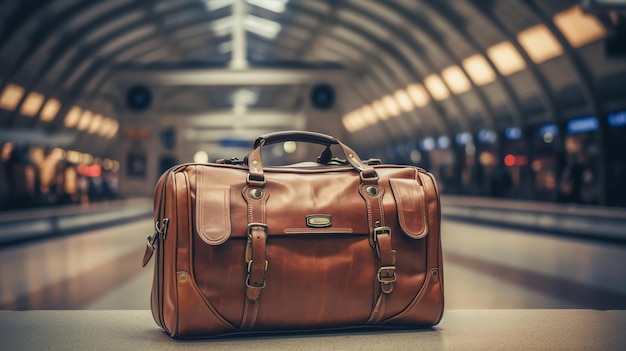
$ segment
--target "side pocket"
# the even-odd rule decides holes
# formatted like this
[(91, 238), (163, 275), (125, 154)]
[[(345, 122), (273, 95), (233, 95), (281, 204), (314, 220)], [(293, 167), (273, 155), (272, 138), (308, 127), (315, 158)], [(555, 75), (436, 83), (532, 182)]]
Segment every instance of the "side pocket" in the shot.
[(221, 316), (215, 309), (199, 292), (198, 288), (188, 272), (177, 271), (178, 307), (179, 315), (177, 333), (175, 336), (183, 337), (206, 336), (222, 334), (237, 330), (237, 328)]
[(382, 324), (404, 326), (429, 326), (436, 325), (441, 319), (443, 312), (443, 292), (441, 284), (441, 276), (437, 268), (434, 268), (429, 271), (422, 288), (407, 307), (401, 312), (382, 321)]

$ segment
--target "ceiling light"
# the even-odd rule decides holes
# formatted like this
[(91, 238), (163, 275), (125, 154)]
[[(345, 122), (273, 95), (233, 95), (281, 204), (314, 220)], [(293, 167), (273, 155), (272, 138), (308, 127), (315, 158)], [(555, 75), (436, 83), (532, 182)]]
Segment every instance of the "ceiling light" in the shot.
[(103, 119), (102, 115), (98, 114), (96, 114), (93, 118), (91, 122), (91, 125), (89, 126), (88, 133), (95, 133), (101, 128)]
[(5, 88), (0, 97), (0, 108), (11, 111), (15, 109), (19, 103), (24, 93), (24, 88), (20, 86), (13, 84), (9, 83)]
[(360, 127), (359, 128), (358, 123), (359, 122), (354, 119), (354, 115), (351, 113), (349, 113), (342, 118), (342, 122), (345, 128), (351, 133), (356, 131), (361, 128)]
[(378, 122), (378, 118), (376, 113), (372, 106), (370, 105), (365, 105), (360, 109), (361, 113), (361, 116), (364, 122), (368, 124), (374, 124)]
[(382, 98), (382, 100), (386, 109), (390, 116), (395, 117), (399, 115), (401, 111), (400, 108), (394, 98), (390, 95), (387, 95)]
[(89, 126), (92, 120), (93, 114), (94, 113), (88, 110), (84, 110), (80, 119), (80, 120), (77, 125), (77, 129), (83, 131), (81, 130), (86, 130)]
[(114, 137), (116, 134), (119, 128), (119, 124), (118, 121), (114, 120), (109, 120), (111, 121), (111, 125), (110, 130), (107, 136), (110, 138)]
[(539, 24), (518, 33), (517, 40), (535, 63), (541, 63), (560, 55), (563, 53), (563, 49), (559, 42), (545, 25)]
[(415, 107), (409, 96), (405, 90), (402, 89), (395, 91), (394, 96), (399, 106), (404, 112), (408, 112), (412, 111)]
[(496, 79), (495, 73), (483, 55), (477, 54), (464, 59), (462, 64), (465, 70), (472, 80), (476, 85), (481, 86), (490, 83)]
[(77, 124), (80, 119), (82, 110), (81, 108), (77, 106), (73, 106), (68, 112), (65, 117), (64, 121), (64, 125), (69, 128), (73, 127)]
[(45, 104), (40, 114), (40, 117), (42, 121), (46, 121), (47, 122), (52, 121), (58, 112), (61, 106), (60, 102), (56, 99), (52, 98), (50, 98)]
[(208, 154), (204, 151), (201, 150), (196, 152), (193, 157), (193, 161), (196, 163), (208, 163), (209, 159), (209, 158)]
[(297, 148), (297, 146), (296, 142), (292, 141), (288, 141), (283, 144), (283, 149), (286, 153), (290, 154), (295, 152)]
[(447, 99), (449, 96), (449, 91), (439, 76), (435, 74), (431, 74), (424, 79), (424, 84), (434, 99), (439, 101)]
[(24, 102), (21, 107), (20, 112), (21, 114), (26, 116), (31, 117), (35, 116), (39, 111), (45, 99), (43, 95), (39, 93), (35, 92), (31, 92), (26, 98)]
[(490, 47), (487, 51), (488, 56), (502, 75), (506, 76), (522, 70), (526, 67), (525, 61), (512, 43), (505, 41)]
[(380, 100), (375, 100), (372, 104), (372, 106), (377, 116), (380, 120), (386, 120), (390, 117), (382, 101)]
[(572, 46), (577, 48), (605, 37), (607, 32), (605, 28), (594, 15), (584, 13), (579, 5), (577, 5), (569, 9), (556, 14), (553, 19), (555, 24), (560, 30), (565, 37)]
[(428, 104), (430, 100), (430, 98), (425, 89), (423, 85), (415, 83), (415, 84), (408, 85), (406, 89), (414, 104), (418, 107), (422, 107)]
[(462, 69), (458, 66), (454, 65), (447, 68), (442, 71), (442, 76), (445, 81), (448, 85), (453, 93), (458, 94), (465, 92), (469, 90), (471, 86), (470, 82), (465, 74)]
[(4, 143), (1, 150), (1, 157), (2, 161), (7, 161), (10, 157), (14, 148), (14, 143), (10, 142)]

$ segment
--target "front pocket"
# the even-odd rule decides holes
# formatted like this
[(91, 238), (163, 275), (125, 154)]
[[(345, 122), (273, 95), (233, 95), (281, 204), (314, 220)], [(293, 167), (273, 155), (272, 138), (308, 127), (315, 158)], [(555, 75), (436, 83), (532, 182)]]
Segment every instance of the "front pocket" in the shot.
[(428, 217), (426, 209), (424, 188), (414, 179), (389, 179), (397, 207), (397, 213), (399, 222), (403, 232), (413, 239), (420, 239), (426, 236), (428, 232)]

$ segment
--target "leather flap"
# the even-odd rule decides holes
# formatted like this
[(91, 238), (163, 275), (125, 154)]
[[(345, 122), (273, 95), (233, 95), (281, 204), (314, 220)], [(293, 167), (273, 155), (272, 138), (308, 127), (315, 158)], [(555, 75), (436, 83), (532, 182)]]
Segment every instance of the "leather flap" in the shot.
[(196, 194), (196, 226), (197, 232), (201, 239), (208, 244), (213, 245), (218, 245), (224, 243), (229, 237), (231, 233), (230, 206), (230, 187), (222, 185), (214, 185), (204, 184), (200, 175), (199, 183)]
[(397, 205), (399, 222), (402, 229), (407, 235), (415, 239), (423, 238), (428, 232), (427, 218), (424, 188), (414, 179), (390, 179), (391, 188)]

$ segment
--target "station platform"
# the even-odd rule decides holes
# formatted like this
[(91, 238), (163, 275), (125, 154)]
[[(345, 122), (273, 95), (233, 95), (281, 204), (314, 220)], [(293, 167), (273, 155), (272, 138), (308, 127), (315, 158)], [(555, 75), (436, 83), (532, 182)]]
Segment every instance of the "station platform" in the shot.
[(626, 322), (626, 311), (558, 310), (452, 310), (446, 312), (441, 323), (433, 328), (422, 330), (406, 330), (362, 329), (353, 331), (234, 336), (215, 339), (187, 340), (172, 339), (160, 329), (155, 326), (149, 311), (34, 311), (24, 312), (0, 311), (0, 326), (3, 348), (9, 350), (180, 350), (298, 350), (479, 350), (483, 351), (498, 350), (595, 350), (621, 350), (626, 344), (626, 334), (622, 331)]
[[(553, 235), (545, 230), (486, 221), (465, 220), (459, 216), (446, 216), (446, 209), (454, 204), (444, 197), (442, 228), (446, 312), (441, 324), (429, 330), (374, 330), (288, 335), (235, 337), (201, 342), (173, 341), (157, 327), (149, 312), (149, 298), (153, 272), (152, 265), (140, 268), (146, 237), (152, 233), (155, 224), (146, 212), (132, 220), (65, 233), (53, 233), (44, 240), (32, 239), (0, 245), (0, 311), (0, 333), (4, 350), (40, 349), (135, 349), (139, 348), (168, 349), (183, 345), (187, 348), (239, 349), (250, 347), (257, 349), (359, 349), (419, 349), (484, 350), (496, 349), (605, 350), (620, 349), (626, 342), (622, 329), (626, 321), (626, 245), (621, 240), (557, 233)], [(149, 212), (150, 204), (145, 202), (117, 203), (115, 211), (131, 213), (131, 209)], [(509, 212), (515, 219), (529, 214), (520, 206), (518, 213)], [(84, 209), (91, 217), (97, 212)]]

